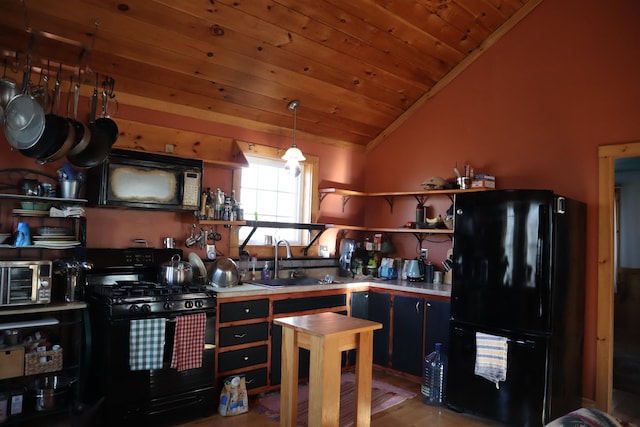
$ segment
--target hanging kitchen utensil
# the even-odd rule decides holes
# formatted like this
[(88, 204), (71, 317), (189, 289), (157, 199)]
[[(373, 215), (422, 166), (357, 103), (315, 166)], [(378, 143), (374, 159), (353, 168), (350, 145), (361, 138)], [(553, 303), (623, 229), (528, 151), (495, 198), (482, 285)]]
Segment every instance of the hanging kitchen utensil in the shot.
[(186, 247), (190, 247), (194, 246), (197, 242), (196, 235), (195, 237), (196, 223), (192, 224), (191, 234), (190, 235), (185, 241), (185, 245)]
[(5, 116), (4, 129), (6, 138), (10, 145), (17, 149), (27, 149), (34, 146), (43, 134), (45, 127), (45, 114), (42, 108), (30, 95), (28, 91), (31, 69), (28, 63), (23, 78), (22, 93), (15, 96), (9, 101), (5, 110)]
[(50, 98), (48, 89), (49, 71), (47, 69), (47, 74), (43, 75), (45, 71), (41, 68), (39, 77), (38, 84), (30, 86), (30, 90), (31, 96), (42, 106), (43, 110), (47, 110), (49, 108)]
[(103, 87), (102, 96), (102, 117), (96, 119), (96, 126), (101, 128), (106, 134), (111, 142), (112, 146), (116, 141), (119, 134), (119, 130), (117, 124), (110, 118), (108, 110), (108, 98), (115, 99), (116, 107), (117, 112), (117, 101), (113, 92), (114, 85), (115, 83), (113, 78), (106, 77), (104, 82), (102, 83)]
[(0, 81), (0, 105), (5, 111), (8, 104), (11, 99), (19, 94), (18, 86), (14, 79), (6, 76), (6, 71), (7, 61), (8, 60), (4, 59), (3, 64), (3, 75)]
[[(38, 159), (42, 163), (59, 158), (64, 156), (73, 142), (75, 136), (75, 132), (73, 128), (66, 119), (59, 115), (60, 92), (61, 80), (60, 82), (61, 66), (56, 77), (54, 91), (54, 98), (55, 102), (51, 103), (51, 112), (45, 116), (45, 129), (40, 139), (31, 148), (20, 150), (21, 154)], [(54, 114), (54, 105), (58, 111)]]
[(85, 149), (73, 155), (66, 155), (69, 162), (75, 166), (83, 168), (91, 168), (97, 166), (103, 162), (109, 155), (112, 143), (107, 134), (100, 127), (96, 126), (95, 119), (97, 106), (98, 90), (98, 75), (96, 72), (96, 83), (91, 100), (91, 113), (89, 127), (91, 135), (91, 139)]
[[(74, 87), (73, 100), (74, 104), (73, 109), (73, 116), (71, 119), (75, 132), (75, 138), (72, 146), (67, 153), (67, 156), (72, 155), (76, 155), (85, 149), (89, 143), (91, 136), (90, 128), (82, 122), (78, 121), (77, 114), (80, 90), (80, 81), (79, 70), (78, 72), (78, 77)], [(69, 100), (68, 98), (67, 109), (69, 108)], [(73, 75), (70, 80), (73, 84)], [(71, 98), (71, 93), (68, 97)]]

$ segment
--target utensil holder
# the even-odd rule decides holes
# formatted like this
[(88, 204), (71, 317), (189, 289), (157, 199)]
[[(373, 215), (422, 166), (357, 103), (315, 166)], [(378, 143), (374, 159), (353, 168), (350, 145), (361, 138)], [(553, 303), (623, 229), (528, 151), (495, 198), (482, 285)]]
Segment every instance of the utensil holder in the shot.
[(77, 180), (60, 180), (60, 192), (62, 198), (71, 199), (77, 199), (79, 195), (81, 185), (81, 181)]

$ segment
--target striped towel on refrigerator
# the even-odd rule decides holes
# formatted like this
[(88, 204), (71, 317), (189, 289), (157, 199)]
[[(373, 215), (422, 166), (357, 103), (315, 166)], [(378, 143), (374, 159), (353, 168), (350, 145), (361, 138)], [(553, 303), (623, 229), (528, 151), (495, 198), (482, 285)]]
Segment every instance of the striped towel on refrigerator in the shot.
[(162, 369), (165, 339), (165, 331), (166, 319), (138, 319), (130, 321), (129, 354), (129, 360), (130, 370), (134, 371), (139, 370)]
[(171, 367), (181, 371), (198, 368), (202, 367), (202, 360), (205, 340), (206, 318), (206, 313), (199, 313), (197, 314), (178, 316), (176, 319), (176, 325), (172, 358)]
[(505, 337), (476, 332), (476, 347), (475, 374), (494, 383), (499, 390), (499, 381), (506, 381), (507, 367), (507, 353), (508, 355), (507, 340)]

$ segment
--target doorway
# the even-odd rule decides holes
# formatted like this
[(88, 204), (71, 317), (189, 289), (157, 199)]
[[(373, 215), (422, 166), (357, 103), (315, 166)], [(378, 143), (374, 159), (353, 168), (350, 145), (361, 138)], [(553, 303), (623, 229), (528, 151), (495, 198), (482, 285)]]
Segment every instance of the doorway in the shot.
[(616, 201), (615, 182), (615, 172), (616, 160), (620, 159), (640, 156), (640, 143), (629, 143), (603, 146), (599, 147), (599, 199), (598, 222), (598, 261), (597, 320), (596, 365), (596, 407), (608, 412), (612, 412), (613, 382), (614, 318), (614, 288), (616, 268), (616, 249), (614, 236), (616, 229), (615, 205)]

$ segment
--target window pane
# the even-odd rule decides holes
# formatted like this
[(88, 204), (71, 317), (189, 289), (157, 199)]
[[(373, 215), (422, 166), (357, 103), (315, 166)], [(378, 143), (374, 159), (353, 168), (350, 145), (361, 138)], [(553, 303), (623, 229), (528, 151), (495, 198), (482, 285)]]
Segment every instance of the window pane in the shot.
[[(249, 167), (243, 168), (241, 176), (241, 203), (244, 209), (246, 219), (253, 220), (256, 212), (258, 221), (281, 222), (309, 222), (309, 218), (302, 218), (302, 199), (304, 179), (304, 164), (303, 171), (299, 176), (294, 178), (287, 174), (280, 159), (269, 159), (247, 156)], [(302, 230), (257, 228), (248, 244), (264, 244), (264, 236), (269, 235), (274, 236), (274, 240), (287, 239), (293, 244), (302, 244)], [(240, 227), (239, 232), (239, 238), (242, 243), (253, 229), (247, 227)]]

